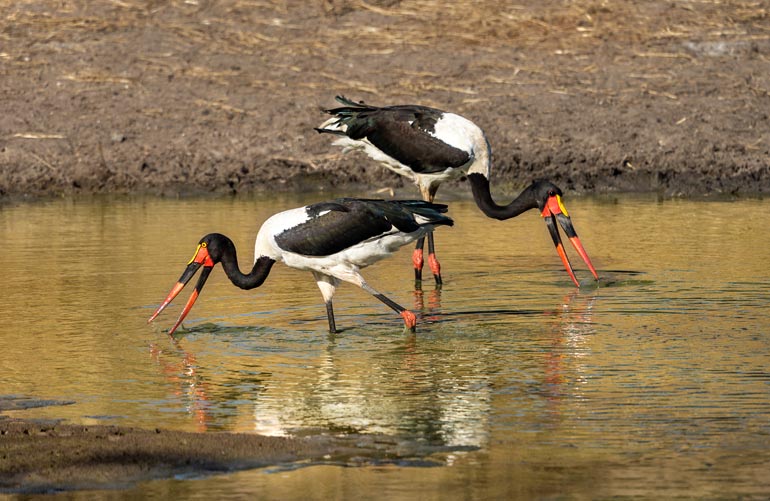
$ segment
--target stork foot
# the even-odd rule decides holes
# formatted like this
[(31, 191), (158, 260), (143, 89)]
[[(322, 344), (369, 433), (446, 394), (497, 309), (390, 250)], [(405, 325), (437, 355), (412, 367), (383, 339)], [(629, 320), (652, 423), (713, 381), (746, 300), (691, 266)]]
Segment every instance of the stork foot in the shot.
[(408, 310), (403, 310), (400, 314), (404, 320), (405, 327), (405, 331), (415, 332), (416, 328), (416, 318), (415, 314)]
[(415, 285), (417, 288), (422, 281), (422, 271), (424, 264), (423, 249), (417, 248), (413, 251), (412, 258), (415, 275)]
[(430, 253), (428, 257), (428, 263), (433, 273), (434, 278), (436, 284), (440, 286), (443, 283), (440, 270), (440, 264), (434, 253)]

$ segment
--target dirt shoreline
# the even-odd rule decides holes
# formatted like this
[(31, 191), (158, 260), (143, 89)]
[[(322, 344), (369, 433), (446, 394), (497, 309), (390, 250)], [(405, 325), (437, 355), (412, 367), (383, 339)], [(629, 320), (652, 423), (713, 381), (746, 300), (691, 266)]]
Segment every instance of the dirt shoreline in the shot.
[(41, 493), (65, 490), (126, 488), (142, 481), (188, 474), (219, 473), (335, 456), (345, 452), (323, 439), (297, 439), (238, 433), (194, 433), (159, 429), (149, 430), (119, 426), (56, 424), (30, 420), (0, 419), (0, 492)]
[(569, 193), (657, 192), (665, 196), (760, 195), (770, 192), (770, 35), (767, 9), (754, 2), (666, 2), (526, 1), (501, 7), (497, 2), (377, 1), (335, 0), (243, 3), (238, 0), (203, 2), (60, 2), (55, 9), (45, 3), (28, 0), (1, 4), (0, 95), (5, 112), (0, 117), (0, 198), (123, 193), (174, 195), (181, 193), (242, 193), (297, 190), (325, 190), (353, 186), (402, 188), (404, 181), (358, 154), (343, 155), (313, 130), (324, 118), (320, 108), (334, 106), (334, 95), (342, 94), (374, 104), (419, 103), (457, 112), (474, 119), (486, 132), (494, 151), (493, 183), (518, 188), (539, 177), (549, 177)]
[(127, 489), (145, 481), (178, 477), (191, 478), (264, 467), (293, 468), (318, 464), (351, 466), (417, 463), (421, 465), (440, 464), (441, 459), (425, 458), (428, 453), (438, 454), (472, 450), (466, 446), (431, 446), (423, 443), (407, 445), (398, 437), (370, 434), (338, 434), (323, 432), (297, 437), (276, 437), (250, 433), (218, 432), (196, 433), (157, 428), (145, 429), (115, 425), (90, 425), (70, 424), (54, 420), (21, 419), (0, 415), (0, 493), (45, 493), (80, 490)]

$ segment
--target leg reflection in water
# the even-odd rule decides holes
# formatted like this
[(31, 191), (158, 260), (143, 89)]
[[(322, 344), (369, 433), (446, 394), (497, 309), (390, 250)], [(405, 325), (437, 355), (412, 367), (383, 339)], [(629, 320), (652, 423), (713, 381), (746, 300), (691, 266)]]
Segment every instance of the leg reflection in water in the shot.
[(581, 387), (586, 381), (582, 373), (582, 364), (580, 360), (590, 354), (587, 339), (596, 331), (592, 320), (594, 304), (596, 300), (596, 291), (582, 293), (577, 289), (564, 296), (558, 308), (544, 313), (554, 316), (550, 333), (550, 345), (545, 351), (543, 391), (549, 404), (549, 414), (557, 424), (560, 414), (560, 401), (565, 398), (575, 398), (581, 391)]
[[(170, 400), (183, 402), (186, 412), (194, 418), (196, 432), (201, 432), (207, 431), (210, 420), (209, 409), (210, 405), (206, 390), (206, 384), (198, 373), (198, 366), (195, 355), (181, 348), (177, 340), (172, 340), (179, 352), (167, 355), (160, 346), (154, 343), (150, 345), (150, 355), (159, 368), (172, 392)], [(182, 354), (181, 360), (174, 361), (172, 357)]]
[(428, 293), (427, 305), (427, 309), (426, 311), (425, 298), (425, 294), (422, 289), (418, 287), (413, 291), (414, 299), (414, 311), (422, 313), (421, 321), (434, 322), (442, 321), (441, 306), (441, 287), (437, 287)]

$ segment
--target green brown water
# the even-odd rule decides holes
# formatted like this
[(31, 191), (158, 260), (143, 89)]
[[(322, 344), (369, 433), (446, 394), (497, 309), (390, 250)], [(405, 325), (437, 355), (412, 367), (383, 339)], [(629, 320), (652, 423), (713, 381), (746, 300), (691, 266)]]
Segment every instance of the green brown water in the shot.
[(249, 199), (152, 199), (57, 201), (0, 208), (3, 272), (1, 393), (75, 402), (71, 405), (7, 412), (11, 416), (61, 418), (73, 423), (100, 423), (199, 431), (234, 431), (276, 434), (372, 434), (402, 455), (396, 462), (371, 457), (354, 469), (331, 464), (262, 469), (191, 480), (177, 479), (151, 482), (110, 495), (201, 498), (322, 499), (349, 497), (455, 499), (643, 497), (756, 498), (770, 497), (770, 293), (768, 201), (659, 201), (647, 197), (567, 198), (566, 203), (580, 236), (602, 279), (597, 286), (577, 256), (572, 259), (583, 287), (578, 291), (564, 272), (541, 220), (534, 211), (504, 223), (488, 220), (467, 200), (449, 206), (457, 226), (437, 229), (436, 240), (446, 285), (437, 292), (427, 280), (422, 295), (414, 292), (409, 248), (363, 272), (369, 283), (419, 315), (417, 335), (404, 335), (400, 318), (363, 291), (343, 284), (334, 301), (340, 335), (329, 336), (321, 297), (310, 274), (277, 265), (263, 287), (252, 291), (237, 290), (218, 268), (185, 323), (186, 330), (175, 345), (164, 333), (180, 311), (177, 303), (149, 326), (146, 320), (181, 273), (201, 235), (217, 230), (236, 241), (242, 269), (251, 263), (254, 237), (261, 223), (272, 213), (321, 199), (316, 195)]

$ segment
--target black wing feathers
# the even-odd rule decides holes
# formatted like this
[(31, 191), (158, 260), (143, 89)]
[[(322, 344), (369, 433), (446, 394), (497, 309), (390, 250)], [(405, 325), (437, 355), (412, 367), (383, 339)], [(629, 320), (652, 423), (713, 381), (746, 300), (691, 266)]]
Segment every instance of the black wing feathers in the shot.
[(440, 172), (450, 167), (460, 167), (469, 161), (470, 156), (464, 151), (449, 145), (407, 122), (385, 119), (365, 137), (375, 146), (389, 156), (419, 173), (425, 173)]
[[(443, 214), (448, 208), (444, 205), (436, 204), (420, 201), (392, 201), (357, 199), (340, 199), (335, 201), (311, 205), (306, 209), (312, 219), (278, 234), (275, 238), (277, 244), (285, 250), (299, 254), (311, 256), (324, 256), (336, 253), (370, 239), (398, 231), (409, 233), (418, 230), (423, 224), (444, 225), (452, 225), (453, 221)], [(427, 222), (419, 223), (415, 218), (415, 214), (427, 218)]]
[[(468, 153), (452, 146), (431, 135), (444, 112), (436, 109), (417, 105), (403, 105), (383, 107), (376, 107), (354, 102), (341, 96), (337, 96), (337, 100), (345, 106), (325, 111), (338, 118), (337, 123), (346, 125), (344, 134), (354, 140), (368, 139), (372, 144), (389, 156), (419, 173), (430, 173), (442, 171), (449, 167), (461, 167), (471, 159)], [(340, 134), (341, 131), (322, 129), (315, 129), (321, 132)]]

